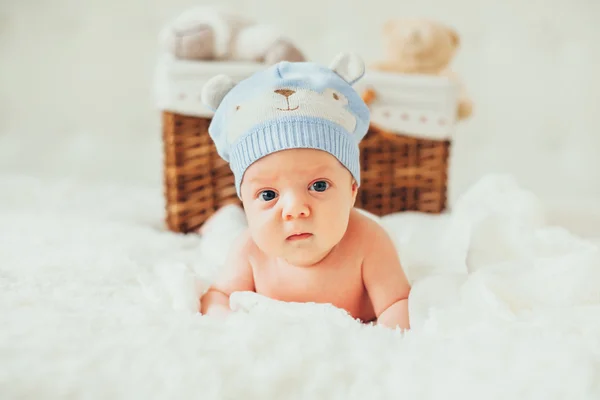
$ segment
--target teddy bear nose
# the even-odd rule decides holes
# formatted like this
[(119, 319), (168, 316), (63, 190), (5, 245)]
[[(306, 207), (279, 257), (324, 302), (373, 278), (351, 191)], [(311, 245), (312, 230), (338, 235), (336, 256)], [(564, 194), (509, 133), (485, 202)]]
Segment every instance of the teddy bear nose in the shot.
[(276, 93), (284, 96), (287, 98), (296, 92), (294, 90), (286, 89), (279, 89), (274, 91)]
[(410, 38), (413, 43), (420, 43), (422, 40), (422, 33), (419, 31), (415, 31), (411, 33)]

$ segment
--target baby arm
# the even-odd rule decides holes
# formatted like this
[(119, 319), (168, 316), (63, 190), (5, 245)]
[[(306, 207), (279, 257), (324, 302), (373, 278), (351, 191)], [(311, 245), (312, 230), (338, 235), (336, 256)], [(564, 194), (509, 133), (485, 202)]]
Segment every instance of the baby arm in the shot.
[(254, 291), (254, 282), (252, 270), (249, 260), (249, 253), (251, 245), (251, 240), (248, 232), (245, 232), (235, 241), (223, 267), (214, 282), (200, 300), (200, 313), (207, 315), (221, 315), (229, 313), (231, 310), (229, 306), (229, 297), (233, 292), (242, 291)]
[(401, 266), (397, 251), (390, 237), (381, 227), (376, 227), (368, 237), (370, 244), (364, 259), (362, 270), (364, 284), (373, 305), (377, 318), (377, 323), (392, 328), (399, 327), (403, 329), (409, 329), (408, 299), (410, 291), (410, 285)]

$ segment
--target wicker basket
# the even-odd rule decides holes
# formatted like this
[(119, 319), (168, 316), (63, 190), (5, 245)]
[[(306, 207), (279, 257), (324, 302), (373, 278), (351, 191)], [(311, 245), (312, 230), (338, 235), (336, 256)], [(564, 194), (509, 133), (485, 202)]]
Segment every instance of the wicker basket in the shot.
[[(428, 104), (425, 108), (403, 108), (400, 104), (407, 103), (407, 99), (391, 98), (387, 90), (394, 90), (394, 85), (389, 82), (389, 77), (378, 83), (376, 75), (357, 89), (369, 94), (376, 93), (376, 101), (369, 97), (368, 102), (372, 104), (372, 125), (360, 145), (361, 159), (361, 181), (356, 206), (379, 216), (402, 211), (417, 211), (437, 214), (446, 208), (447, 177), (450, 142), (448, 136), (449, 126), (453, 125), (453, 115), (455, 111), (452, 94), (447, 98), (441, 95), (449, 92), (443, 85), (436, 88), (432, 86), (423, 91), (423, 85), (429, 85), (429, 80), (417, 85), (419, 79), (409, 78), (407, 82), (395, 84), (405, 87), (417, 87), (417, 93), (429, 93), (434, 102), (420, 99), (421, 104)], [(220, 158), (208, 133), (210, 116), (192, 115), (184, 109), (175, 112), (172, 105), (171, 109), (163, 108), (162, 115), (164, 154), (164, 193), (166, 201), (166, 222), (169, 229), (175, 232), (186, 233), (196, 231), (220, 207), (231, 203), (240, 204), (234, 185), (234, 178), (228, 164)], [(390, 110), (399, 112), (404, 116), (410, 114), (418, 115), (421, 122), (417, 125), (410, 125), (410, 121), (390, 121)], [(434, 127), (429, 123), (422, 123), (425, 119), (439, 121), (444, 117), (444, 123)], [(399, 90), (393, 93), (408, 94), (410, 90)], [(414, 99), (409, 99), (408, 104), (416, 104)], [(403, 133), (402, 128), (411, 133)]]
[(241, 204), (235, 190), (233, 175), (229, 166), (218, 154), (215, 146), (208, 133), (210, 118), (188, 116), (163, 110), (162, 118), (163, 128), (164, 167), (164, 193), (166, 201), (166, 222), (169, 229), (175, 232), (187, 233), (197, 230), (216, 210), (225, 205), (233, 203)]

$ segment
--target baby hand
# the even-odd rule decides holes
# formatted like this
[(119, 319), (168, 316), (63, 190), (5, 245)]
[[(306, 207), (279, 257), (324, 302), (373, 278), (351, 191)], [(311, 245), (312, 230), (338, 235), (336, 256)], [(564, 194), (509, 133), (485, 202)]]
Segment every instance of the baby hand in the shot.
[(398, 301), (392, 305), (382, 312), (377, 321), (377, 325), (381, 325), (390, 328), (394, 329), (398, 327), (402, 330), (406, 330), (410, 329), (410, 325), (408, 307), (408, 299), (403, 299)]
[(248, 291), (233, 292), (230, 297), (230, 306), (232, 310), (237, 311), (249, 312), (255, 309), (259, 309), (264, 306), (275, 301), (254, 292)]
[(209, 306), (206, 311), (204, 315), (214, 317), (220, 318), (224, 318), (228, 316), (232, 311), (230, 308), (225, 305), (221, 304), (214, 304), (210, 306)]

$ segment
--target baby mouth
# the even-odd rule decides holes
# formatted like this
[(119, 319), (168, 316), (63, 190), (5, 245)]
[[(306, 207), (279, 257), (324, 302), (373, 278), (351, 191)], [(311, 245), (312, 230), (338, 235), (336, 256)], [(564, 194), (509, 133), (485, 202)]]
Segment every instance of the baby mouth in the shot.
[(291, 241), (295, 241), (308, 239), (308, 238), (312, 237), (312, 234), (310, 233), (298, 233), (296, 234), (295, 234), (288, 236), (286, 240)]

